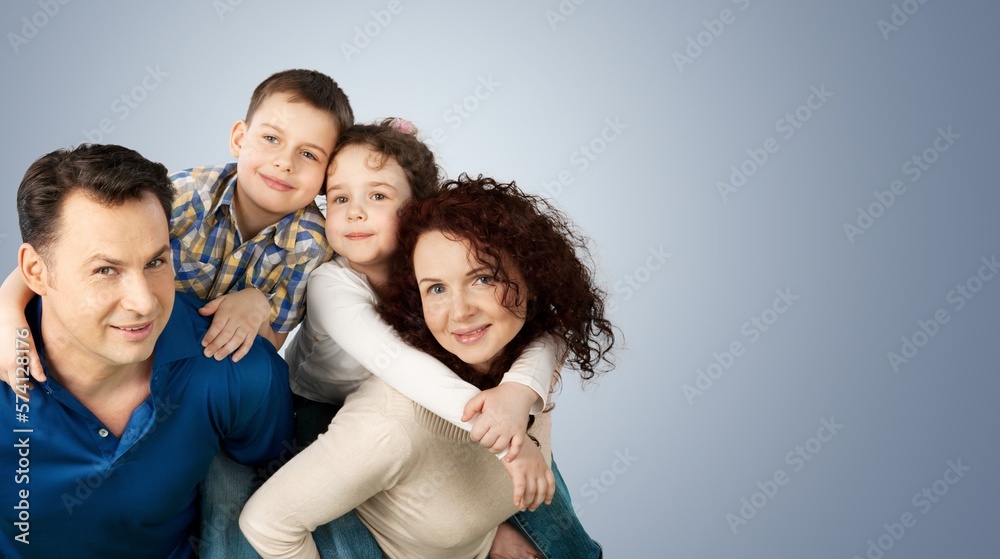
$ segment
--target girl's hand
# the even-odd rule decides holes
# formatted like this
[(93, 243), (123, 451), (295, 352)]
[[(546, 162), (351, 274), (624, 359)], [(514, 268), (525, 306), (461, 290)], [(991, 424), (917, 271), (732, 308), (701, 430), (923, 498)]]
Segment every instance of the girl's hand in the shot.
[(539, 397), (531, 387), (514, 382), (505, 382), (496, 387), (482, 392), (470, 400), (465, 406), (462, 421), (468, 421), (474, 417), (476, 413), (481, 413), (474, 423), (470, 433), (471, 438), (495, 454), (508, 450), (504, 460), (509, 462), (517, 458), (524, 444), (525, 435), (531, 407)]
[(533, 443), (527, 445), (516, 459), (512, 461), (505, 460), (501, 461), (513, 480), (514, 489), (513, 496), (513, 503), (520, 511), (529, 510), (533, 511), (543, 503), (550, 504), (554, 495), (555, 485), (554, 475), (545, 461), (540, 449)]
[(202, 341), (205, 356), (220, 360), (233, 353), (233, 361), (237, 362), (249, 352), (260, 329), (265, 326), (270, 327), (267, 323), (270, 315), (270, 305), (263, 293), (252, 287), (238, 292), (227, 294), (212, 300), (198, 311), (203, 316), (214, 316), (212, 323)]

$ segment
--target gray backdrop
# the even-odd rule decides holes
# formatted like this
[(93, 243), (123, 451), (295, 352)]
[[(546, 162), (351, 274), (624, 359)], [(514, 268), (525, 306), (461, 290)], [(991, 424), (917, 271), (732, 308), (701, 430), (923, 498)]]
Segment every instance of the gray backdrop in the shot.
[(585, 390), (568, 374), (555, 411), (555, 451), (583, 522), (612, 557), (780, 557), (785, 558), (996, 557), (999, 487), (990, 473), (996, 470), (997, 375), (998, 235), (996, 70), (998, 5), (986, 2), (903, 1), (847, 2), (674, 1), (665, 3), (553, 0), (495, 3), (386, 1), (338, 2), (227, 0), (174, 3), (35, 0), (3, 3), (0, 11), (8, 45), (2, 50), (4, 144), (0, 266), (13, 267), (19, 239), (12, 199), (29, 162), (55, 148), (94, 140), (128, 145), (174, 169), (228, 161), (227, 131), (244, 113), (253, 86), (274, 71), (296, 66), (329, 72), (345, 89), (361, 122), (396, 114), (411, 120), (435, 143), (446, 171), (491, 174), (553, 198), (591, 238), (623, 343), (618, 368)]

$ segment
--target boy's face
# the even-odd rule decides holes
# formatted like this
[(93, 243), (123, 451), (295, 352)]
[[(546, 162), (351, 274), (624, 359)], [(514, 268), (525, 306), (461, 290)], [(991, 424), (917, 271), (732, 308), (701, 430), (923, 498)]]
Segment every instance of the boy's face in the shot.
[(350, 261), (352, 268), (367, 275), (370, 281), (382, 281), (391, 257), (396, 248), (396, 236), (398, 225), (397, 212), (403, 202), (412, 197), (412, 190), (404, 171), (394, 159), (381, 157), (366, 147), (353, 145), (344, 148), (334, 157), (327, 183), (327, 202), (326, 233), (328, 241), (335, 251)]
[(238, 158), (238, 197), (241, 213), (264, 223), (275, 223), (285, 216), (309, 205), (318, 194), (323, 184), (327, 167), (338, 133), (333, 116), (302, 102), (290, 102), (288, 94), (280, 93), (263, 100), (249, 122), (238, 121), (232, 129), (230, 147), (232, 155)]

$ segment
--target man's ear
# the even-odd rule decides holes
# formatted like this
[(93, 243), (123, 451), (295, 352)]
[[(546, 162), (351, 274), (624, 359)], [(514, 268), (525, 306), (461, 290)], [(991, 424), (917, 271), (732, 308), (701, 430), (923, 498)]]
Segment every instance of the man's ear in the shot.
[(238, 158), (243, 144), (248, 126), (247, 122), (243, 120), (238, 120), (233, 126), (231, 130), (230, 140), (229, 145), (231, 156)]
[(47, 292), (49, 276), (50, 272), (44, 260), (39, 253), (35, 250), (33, 246), (27, 243), (22, 243), (18, 252), (18, 265), (27, 286), (30, 290), (41, 296), (45, 296)]

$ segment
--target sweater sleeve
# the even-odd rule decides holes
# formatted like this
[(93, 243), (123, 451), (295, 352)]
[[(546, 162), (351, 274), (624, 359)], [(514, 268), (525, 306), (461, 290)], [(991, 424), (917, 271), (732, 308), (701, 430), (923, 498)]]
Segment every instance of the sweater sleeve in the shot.
[(374, 308), (377, 303), (374, 293), (364, 280), (348, 269), (336, 265), (325, 267), (311, 276), (306, 293), (310, 319), (348, 354), (368, 370), (407, 397), (449, 422), (467, 431), (471, 430), (472, 423), (460, 421), (466, 403), (481, 391), (463, 380), (438, 360), (406, 344), (392, 328), (382, 320)]
[(329, 430), (274, 474), (247, 502), (240, 517), (240, 527), (252, 546), (265, 558), (320, 558), (312, 533), (318, 526), (331, 521), (354, 509), (374, 495), (395, 485), (409, 463), (413, 447), (404, 429), (399, 423), (366, 405), (357, 405), (358, 399), (351, 396), (332, 422)]

